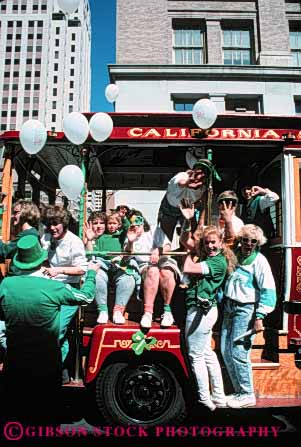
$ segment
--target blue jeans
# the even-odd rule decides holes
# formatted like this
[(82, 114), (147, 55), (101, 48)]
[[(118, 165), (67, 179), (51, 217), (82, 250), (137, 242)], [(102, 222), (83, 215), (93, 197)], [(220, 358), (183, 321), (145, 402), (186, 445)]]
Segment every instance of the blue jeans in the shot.
[(1, 347), (5, 352), (7, 348), (6, 341), (6, 329), (5, 322), (2, 320), (0, 320), (0, 349), (1, 351)]
[[(135, 287), (135, 281), (134, 277), (125, 273), (121, 270), (119, 270), (115, 273), (113, 273), (111, 277), (116, 289), (115, 291), (116, 297), (115, 304), (117, 305), (126, 306), (134, 291)], [(98, 311), (99, 313), (102, 305), (107, 305), (109, 274), (101, 268), (96, 275), (96, 288), (95, 299)]]
[(218, 313), (217, 307), (212, 307), (206, 316), (199, 307), (192, 307), (187, 312), (185, 333), (188, 350), (188, 354), (190, 359), (193, 371), (197, 380), (199, 399), (203, 401), (210, 399), (210, 385), (211, 387), (212, 399), (217, 400), (221, 400), (225, 399), (222, 375), (220, 365), (216, 355), (211, 346), (212, 334), (212, 329), (217, 319)]
[(248, 330), (253, 328), (255, 317), (255, 308), (254, 303), (249, 303), (243, 304), (227, 298), (226, 297), (225, 301), (221, 335), (221, 352), (234, 389), (234, 393), (244, 394), (252, 396), (254, 393), (252, 369), (250, 357), (253, 337), (247, 337), (236, 342), (233, 340), (244, 333)]

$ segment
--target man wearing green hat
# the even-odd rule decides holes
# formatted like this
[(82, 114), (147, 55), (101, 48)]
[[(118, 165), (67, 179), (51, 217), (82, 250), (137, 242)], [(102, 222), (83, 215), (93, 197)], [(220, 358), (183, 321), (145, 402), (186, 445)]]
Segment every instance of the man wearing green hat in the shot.
[(181, 201), (185, 199), (194, 204), (201, 200), (205, 191), (206, 191), (213, 178), (220, 179), (211, 161), (207, 159), (200, 159), (193, 165), (193, 169), (178, 173), (169, 181), (166, 193), (162, 200), (159, 210), (158, 217), (158, 223), (170, 241), (172, 242), (175, 228), (178, 222), (182, 225), (183, 217), (180, 208)]
[[(17, 252), (13, 259), (14, 265), (20, 269), (21, 276), (6, 277), (0, 285), (0, 319), (5, 320), (7, 333), (7, 351), (4, 365), (5, 389), (10, 401), (14, 404), (14, 414), (28, 410), (28, 400), (32, 403), (31, 408), (35, 405), (39, 412), (48, 405), (46, 401), (52, 401), (56, 398), (61, 379), (62, 358), (59, 340), (60, 318), (60, 309), (62, 305), (76, 305), (93, 302), (95, 289), (95, 275), (99, 268), (99, 264), (89, 263), (87, 276), (84, 284), (80, 290), (74, 288), (61, 282), (52, 280), (44, 276), (44, 269), (43, 264), (47, 259), (47, 251), (42, 249), (37, 237), (29, 235), (20, 239), (17, 244)], [(19, 408), (15, 407), (18, 403)]]

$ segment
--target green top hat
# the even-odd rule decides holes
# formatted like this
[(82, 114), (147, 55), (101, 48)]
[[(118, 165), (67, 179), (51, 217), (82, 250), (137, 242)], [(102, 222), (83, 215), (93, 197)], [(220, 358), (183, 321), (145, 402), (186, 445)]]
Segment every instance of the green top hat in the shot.
[(216, 180), (221, 181), (221, 179), (212, 162), (208, 159), (198, 159), (193, 166), (193, 169), (201, 169), (205, 171), (206, 171), (207, 175), (212, 175), (212, 177)]
[(13, 259), (14, 265), (18, 268), (24, 270), (29, 270), (34, 268), (40, 265), (47, 259), (48, 255), (47, 250), (42, 249), (37, 237), (32, 235), (28, 235), (20, 238), (20, 239), (17, 243), (17, 252)]

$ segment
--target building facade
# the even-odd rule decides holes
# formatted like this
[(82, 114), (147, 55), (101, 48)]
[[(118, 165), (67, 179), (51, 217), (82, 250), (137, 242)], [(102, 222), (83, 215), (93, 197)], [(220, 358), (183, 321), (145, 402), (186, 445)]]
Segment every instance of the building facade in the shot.
[(0, 131), (11, 130), (19, 130), (24, 122), (30, 119), (38, 119), (44, 124), (47, 130), (62, 130), (62, 123), (64, 116), (73, 111), (90, 111), (91, 77), (90, 55), (91, 51), (91, 35), (90, 12), (88, 0), (81, 0), (78, 10), (73, 14), (66, 16), (58, 7), (56, 0), (1, 0), (0, 6)]
[(191, 111), (195, 100), (206, 97), (211, 99), (217, 106), (218, 113), (243, 113), (292, 115), (301, 112), (301, 2), (297, 0), (255, 0), (237, 1), (195, 0), (191, 1), (171, 0), (151, 0), (144, 2), (137, 0), (117, 0), (117, 27), (116, 64), (109, 66), (111, 81), (117, 84), (120, 92), (115, 105), (117, 112), (158, 112)]

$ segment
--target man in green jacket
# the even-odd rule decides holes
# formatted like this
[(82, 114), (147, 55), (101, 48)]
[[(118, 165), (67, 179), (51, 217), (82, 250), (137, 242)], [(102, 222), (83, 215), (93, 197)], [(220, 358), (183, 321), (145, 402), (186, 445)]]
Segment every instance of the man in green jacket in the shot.
[(99, 268), (98, 264), (89, 263), (85, 282), (80, 290), (73, 288), (58, 281), (51, 280), (43, 275), (44, 271), (43, 264), (47, 257), (47, 251), (42, 249), (36, 236), (29, 235), (21, 238), (17, 243), (17, 252), (13, 259), (14, 263), (22, 272), (21, 276), (5, 277), (0, 286), (0, 319), (5, 320), (7, 335), (7, 351), (4, 366), (4, 375), (6, 383), (7, 401), (13, 402), (14, 406), (11, 410), (14, 414), (28, 411), (28, 402), (32, 402), (31, 408), (37, 408), (39, 413), (52, 406), (47, 403), (56, 401), (61, 380), (61, 353), (59, 339), (60, 317), (60, 309), (62, 305), (76, 305), (93, 302), (95, 289), (95, 275)]

